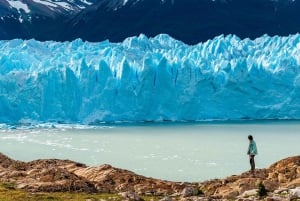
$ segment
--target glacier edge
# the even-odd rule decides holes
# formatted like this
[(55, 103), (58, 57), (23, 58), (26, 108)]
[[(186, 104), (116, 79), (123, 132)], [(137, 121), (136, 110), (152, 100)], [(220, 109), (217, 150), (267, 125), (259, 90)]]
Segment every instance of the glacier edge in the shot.
[(210, 119), (232, 120), (245, 119), (300, 119), (300, 34), (284, 37), (276, 36), (272, 37), (265, 35), (254, 40), (246, 39), (242, 40), (235, 35), (219, 36), (209, 41), (192, 46), (187, 45), (164, 34), (149, 39), (144, 35), (128, 38), (121, 43), (112, 43), (105, 41), (94, 43), (84, 42), (79, 39), (65, 43), (51, 41), (43, 42), (32, 40), (22, 40), (0, 41), (0, 123), (16, 123), (24, 121), (81, 123), (85, 124), (101, 122), (130, 121), (200, 121)]

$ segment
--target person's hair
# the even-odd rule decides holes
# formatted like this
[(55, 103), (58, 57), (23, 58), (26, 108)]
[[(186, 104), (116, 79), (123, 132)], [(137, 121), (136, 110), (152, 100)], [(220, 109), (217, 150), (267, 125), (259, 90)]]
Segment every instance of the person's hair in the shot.
[(248, 135), (248, 139), (251, 140), (253, 140), (253, 136), (252, 135)]

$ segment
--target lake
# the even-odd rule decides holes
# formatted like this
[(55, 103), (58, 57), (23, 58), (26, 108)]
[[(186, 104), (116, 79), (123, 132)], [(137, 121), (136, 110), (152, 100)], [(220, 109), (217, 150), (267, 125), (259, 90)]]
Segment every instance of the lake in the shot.
[(251, 121), (247, 122), (175, 123), (116, 124), (97, 126), (63, 125), (32, 127), (18, 127), (14, 129), (9, 129), (2, 126), (0, 130), (0, 151), (14, 159), (26, 161), (38, 159), (54, 158), (74, 160), (92, 166), (107, 164), (117, 167), (130, 170), (136, 173), (151, 177), (175, 181), (201, 181), (209, 179), (221, 178), (235, 174), (239, 174), (250, 169), (249, 160), (247, 154), (248, 141), (247, 136), (252, 133), (257, 144), (259, 153), (256, 159), (256, 168), (265, 168), (277, 161), (289, 156), (299, 155), (300, 129), (300, 122), (296, 121)]

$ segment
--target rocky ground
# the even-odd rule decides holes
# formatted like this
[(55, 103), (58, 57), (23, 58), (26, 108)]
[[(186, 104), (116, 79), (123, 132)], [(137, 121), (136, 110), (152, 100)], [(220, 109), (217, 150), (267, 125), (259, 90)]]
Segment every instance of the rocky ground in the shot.
[(257, 169), (254, 175), (248, 172), (237, 175), (230, 176), (224, 179), (218, 179), (196, 183), (185, 183), (168, 181), (145, 177), (123, 169), (115, 168), (109, 165), (103, 165), (96, 167), (89, 167), (83, 164), (68, 160), (48, 159), (50, 160), (37, 160), (29, 162), (16, 161), (0, 153), (0, 181), (14, 183), (16, 188), (32, 192), (76, 192), (99, 193), (119, 193), (126, 200), (141, 200), (140, 195), (149, 195), (160, 196), (162, 201), (180, 200), (184, 201), (209, 200), (233, 200), (246, 201), (263, 199), (268, 201), (287, 200), (295, 200), (300, 199), (300, 156), (290, 157), (277, 162), (265, 169)]

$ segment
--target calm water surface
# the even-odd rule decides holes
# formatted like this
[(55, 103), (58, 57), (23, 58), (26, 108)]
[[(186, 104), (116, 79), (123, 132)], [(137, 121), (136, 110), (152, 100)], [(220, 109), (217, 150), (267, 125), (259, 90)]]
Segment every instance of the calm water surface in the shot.
[(220, 178), (235, 174), (239, 174), (250, 169), (246, 153), (248, 144), (247, 135), (252, 134), (258, 146), (259, 155), (255, 158), (258, 169), (267, 167), (276, 161), (289, 156), (299, 155), (300, 129), (300, 122), (252, 122), (250, 123), (223, 123), (191, 124), (155, 124), (121, 125), (90, 127), (59, 126), (55, 128), (13, 129), (0, 129), (0, 151), (15, 159), (27, 161), (46, 158), (70, 159), (90, 165), (110, 164), (116, 167), (127, 169), (146, 176), (176, 181), (201, 181), (209, 179)]

